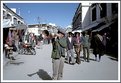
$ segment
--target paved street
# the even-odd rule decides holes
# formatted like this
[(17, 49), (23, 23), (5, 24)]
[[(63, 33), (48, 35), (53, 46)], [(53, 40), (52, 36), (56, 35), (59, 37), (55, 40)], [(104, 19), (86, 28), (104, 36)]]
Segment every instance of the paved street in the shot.
[[(52, 69), (51, 52), (52, 48), (51, 44), (47, 45), (42, 45), (44, 46), (40, 49), (36, 49), (37, 53), (36, 55), (19, 55), (15, 53), (14, 53), (16, 57), (14, 58), (18, 59), (12, 62), (9, 61), (4, 58), (3, 77), (4, 80), (43, 80), (48, 79), (50, 80), (52, 76)], [(89, 63), (87, 62), (82, 62), (79, 66), (78, 64), (72, 65), (68, 65), (70, 64), (65, 63), (64, 68), (64, 75), (63, 80), (117, 80), (118, 78), (118, 61), (113, 60), (108, 56), (104, 55), (102, 58), (101, 62), (94, 61), (94, 56), (91, 52), (90, 57), (91, 59)], [(81, 55), (82, 57), (82, 52)]]

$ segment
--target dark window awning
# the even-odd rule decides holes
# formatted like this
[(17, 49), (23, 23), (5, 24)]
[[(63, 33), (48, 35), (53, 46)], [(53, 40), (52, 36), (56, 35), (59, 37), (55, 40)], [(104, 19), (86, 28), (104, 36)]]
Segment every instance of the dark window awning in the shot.
[(106, 24), (105, 22), (102, 22), (100, 23), (96, 26), (92, 27), (91, 30), (93, 30), (97, 29), (102, 26)]
[(100, 23), (93, 23), (95, 24), (91, 24), (86, 27), (82, 28), (82, 31), (85, 31), (91, 29), (91, 28), (96, 26)]
[(99, 22), (101, 23), (97, 23), (91, 24), (85, 28), (81, 30), (84, 31), (89, 30), (93, 30), (98, 28), (104, 25), (106, 23), (104, 22)]
[(81, 30), (81, 27), (79, 27), (74, 30)]
[(108, 23), (102, 26), (101, 27), (94, 30), (92, 32), (100, 31), (108, 27), (113, 23), (115, 22), (111, 22), (109, 23)]

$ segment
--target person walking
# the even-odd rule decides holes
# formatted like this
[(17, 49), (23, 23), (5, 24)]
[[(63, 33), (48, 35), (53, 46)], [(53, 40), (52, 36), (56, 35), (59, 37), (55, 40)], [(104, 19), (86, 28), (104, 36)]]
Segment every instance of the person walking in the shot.
[(90, 45), (89, 34), (88, 36), (86, 32), (82, 32), (82, 37), (81, 37), (83, 48), (83, 52), (84, 60), (88, 62), (89, 62), (89, 51)]
[[(95, 56), (95, 60), (99, 62), (101, 59), (101, 57), (104, 53), (104, 48), (105, 48), (102, 42), (103, 41), (103, 37), (98, 33), (100, 32), (96, 32), (95, 36), (94, 37), (93, 51), (93, 53)], [(97, 58), (97, 54), (99, 54), (98, 59)]]
[(78, 32), (75, 33), (74, 41), (74, 45), (75, 51), (77, 55), (76, 59), (76, 63), (79, 64), (81, 63), (80, 57), (81, 47), (81, 42), (80, 33)]
[[(68, 32), (67, 41), (67, 63), (68, 63), (73, 64), (75, 63), (74, 58), (74, 51), (73, 46), (74, 46), (73, 33), (72, 32)], [(70, 54), (71, 56), (71, 63), (70, 62)]]
[(52, 79), (55, 80), (61, 80), (63, 76), (64, 61), (65, 59), (65, 48), (67, 48), (67, 42), (65, 37), (65, 33), (63, 29), (59, 29), (58, 32), (58, 33), (55, 38), (52, 38), (52, 46), (53, 46), (51, 58), (52, 58), (53, 71), (53, 75)]

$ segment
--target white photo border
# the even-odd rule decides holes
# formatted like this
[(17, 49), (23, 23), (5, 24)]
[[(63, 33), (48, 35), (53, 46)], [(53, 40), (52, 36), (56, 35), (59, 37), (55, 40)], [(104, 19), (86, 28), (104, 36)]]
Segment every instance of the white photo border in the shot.
[(2, 21), (1, 24), (1, 82), (120, 82), (120, 1), (1, 1), (1, 21), (3, 20), (3, 11), (2, 13), (3, 7), (3, 3), (81, 3), (85, 2), (96, 3), (118, 3), (118, 80), (61, 80), (57, 81), (51, 80), (53, 81), (47, 80), (48, 81), (44, 80), (3, 80), (3, 35), (2, 37), (3, 33), (3, 27), (2, 29), (3, 26)]

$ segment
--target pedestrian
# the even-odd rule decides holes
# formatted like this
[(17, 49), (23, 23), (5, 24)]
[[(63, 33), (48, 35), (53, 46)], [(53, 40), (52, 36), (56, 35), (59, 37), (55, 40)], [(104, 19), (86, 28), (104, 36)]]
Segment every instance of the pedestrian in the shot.
[(5, 57), (12, 60), (16, 60), (15, 59), (12, 54), (13, 54), (14, 46), (13, 48), (12, 42), (9, 42), (9, 38), (8, 36), (6, 42), (4, 46), (5, 50)]
[[(104, 53), (104, 46), (102, 42), (103, 38), (99, 33), (100, 32), (96, 32), (95, 36), (94, 37), (93, 51), (93, 53), (95, 56), (95, 60), (99, 62), (101, 59), (101, 57)], [(98, 58), (97, 60), (97, 55), (99, 55)]]
[(16, 30), (15, 35), (15, 40), (14, 38), (15, 42), (15, 45), (17, 49), (17, 52), (19, 52), (19, 37), (18, 30)]
[(57, 34), (55, 38), (52, 38), (52, 44), (53, 46), (51, 58), (52, 58), (53, 71), (53, 75), (52, 79), (55, 80), (61, 80), (63, 76), (64, 61), (65, 59), (65, 49), (67, 46), (67, 42), (65, 37), (65, 33), (63, 29), (59, 29)]
[(44, 30), (42, 33), (43, 41), (44, 44), (49, 44), (48, 40), (49, 32), (48, 30)]
[(74, 44), (73, 33), (72, 32), (68, 32), (67, 41), (67, 63), (70, 63), (70, 54), (71, 56), (71, 64), (74, 64), (75, 63), (74, 58), (74, 49), (73, 48)]
[(30, 35), (31, 39), (30, 38), (30, 43), (34, 49), (35, 45), (36, 47), (36, 42), (34, 33), (31, 33)]
[(75, 32), (74, 42), (74, 46), (76, 54), (77, 54), (76, 59), (76, 63), (79, 64), (81, 63), (80, 57), (81, 47), (81, 42), (80, 33), (79, 32)]
[(107, 46), (107, 34), (105, 32), (103, 35), (103, 41), (102, 41), (105, 48), (104, 49), (105, 54), (106, 52), (107, 47), (106, 49)]
[(84, 60), (88, 62), (89, 62), (89, 51), (90, 45), (89, 34), (88, 36), (86, 32), (82, 32), (82, 38), (81, 36), (82, 43), (83, 47), (82, 45), (83, 49), (83, 52)]

